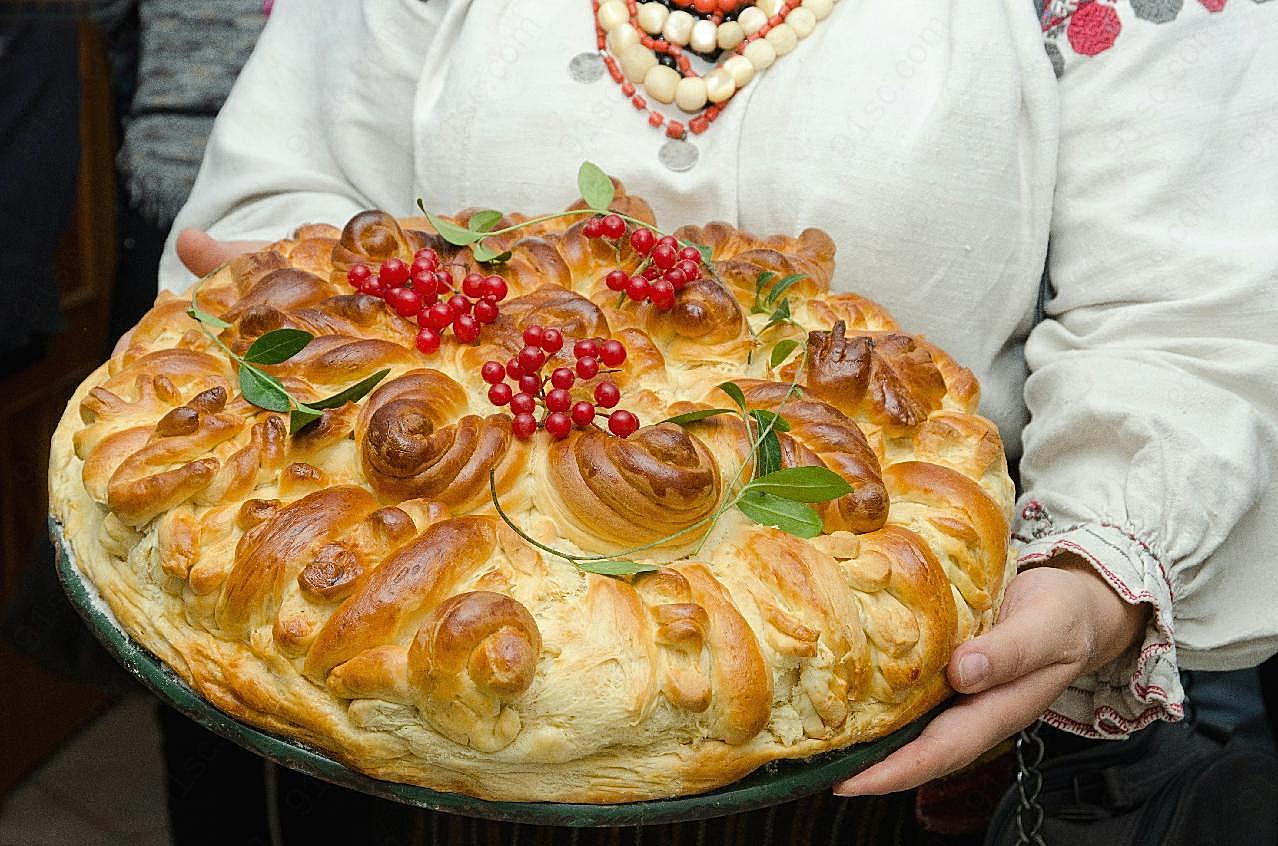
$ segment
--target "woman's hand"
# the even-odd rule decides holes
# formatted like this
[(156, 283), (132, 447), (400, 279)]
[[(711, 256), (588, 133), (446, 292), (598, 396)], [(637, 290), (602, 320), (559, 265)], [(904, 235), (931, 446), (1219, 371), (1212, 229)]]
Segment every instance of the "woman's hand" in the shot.
[(1075, 678), (1118, 658), (1143, 635), (1151, 607), (1126, 603), (1087, 563), (1073, 556), (1056, 556), (1051, 564), (1020, 572), (1009, 585), (995, 626), (988, 632), (957, 647), (948, 666), (949, 683), (961, 694), (954, 705), (936, 717), (917, 738), (878, 764), (833, 788), (838, 795), (882, 794), (908, 789), (952, 772), (968, 764), (994, 745), (1038, 719)]
[(209, 236), (205, 231), (194, 229), (184, 229), (176, 238), (176, 250), (179, 258), (189, 271), (198, 277), (203, 277), (227, 261), (239, 255), (261, 249), (271, 242), (257, 240), (221, 241)]

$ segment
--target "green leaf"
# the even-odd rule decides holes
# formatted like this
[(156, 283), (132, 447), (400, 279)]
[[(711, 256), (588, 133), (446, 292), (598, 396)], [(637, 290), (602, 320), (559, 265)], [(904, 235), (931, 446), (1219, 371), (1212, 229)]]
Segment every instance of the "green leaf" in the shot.
[(702, 409), (673, 416), (658, 422), (663, 423), (675, 423), (681, 425), (698, 422), (712, 417), (724, 414), (735, 414), (736, 412), (732, 409), (712, 408), (714, 409)]
[(498, 254), (481, 241), (476, 243), (472, 247), (472, 254), (476, 261), (481, 262), (500, 262), (508, 260), (512, 254), (509, 250)]
[(290, 435), (295, 435), (302, 429), (322, 416), (323, 412), (299, 402), (297, 408), (293, 409), (290, 415)]
[(792, 339), (784, 339), (776, 344), (773, 348), (770, 355), (770, 364), (773, 369), (777, 368), (795, 350), (800, 347), (800, 343), (796, 340)]
[(755, 287), (755, 299), (759, 297), (763, 290), (771, 281), (777, 277), (776, 272), (766, 271), (761, 271), (756, 278)]
[(754, 480), (746, 486), (746, 490), (761, 491), (789, 500), (811, 503), (829, 501), (853, 492), (852, 486), (841, 476), (823, 466), (805, 466), (780, 469)]
[(574, 562), (578, 568), (586, 572), (610, 576), (631, 575), (648, 572), (656, 572), (660, 570), (659, 566), (651, 564), (642, 564), (627, 560), (612, 559), (601, 561), (578, 561)]
[(190, 317), (207, 326), (220, 330), (230, 328), (231, 324), (193, 305), (192, 307), (186, 310), (186, 314)]
[(730, 396), (743, 412), (746, 408), (746, 402), (744, 394), (741, 388), (735, 382), (728, 382), (720, 383), (717, 387)]
[(771, 288), (767, 297), (767, 303), (772, 304), (787, 290), (796, 283), (808, 277), (802, 274), (793, 274), (783, 278), (779, 281)]
[(766, 424), (763, 424), (755, 414), (759, 410), (752, 410), (751, 414), (760, 424), (760, 436), (755, 449), (755, 462), (754, 477), (759, 478), (781, 469), (782, 454), (778, 435), (775, 429), (765, 429)]
[(772, 411), (764, 409), (752, 409), (748, 412), (757, 422), (761, 431), (765, 428), (770, 428), (775, 431), (782, 432), (789, 432), (791, 428), (787, 420), (780, 415)]
[(480, 240), (484, 233), (475, 232), (438, 217), (423, 209), (425, 215), (441, 237), (450, 244), (461, 246), (468, 246)]
[(288, 412), (292, 406), (289, 394), (278, 380), (247, 364), (243, 364), (240, 369), (239, 376), (240, 387), (245, 399), (252, 404), (264, 409), (280, 412)]
[(467, 228), (473, 232), (487, 233), (495, 227), (502, 217), (502, 212), (494, 210), (483, 210), (472, 215), (468, 222)]
[(364, 397), (381, 381), (389, 374), (390, 369), (383, 369), (336, 394), (324, 399), (309, 403), (306, 407), (313, 409), (327, 409), (339, 407), (349, 402), (356, 402)]
[(302, 350), (315, 337), (310, 333), (302, 330), (282, 328), (267, 333), (257, 338), (244, 355), (244, 360), (257, 364), (273, 365), (284, 362)]
[(747, 490), (737, 500), (737, 507), (752, 520), (763, 525), (772, 526), (793, 535), (803, 538), (811, 538), (820, 535), (823, 529), (823, 524), (819, 514), (810, 505), (776, 496), (765, 491), (755, 490)]
[(606, 212), (614, 198), (615, 190), (611, 179), (596, 165), (588, 161), (584, 161), (579, 168), (578, 177), (578, 187), (583, 199), (591, 209), (602, 212)]
[(702, 262), (708, 264), (712, 259), (713, 254), (712, 250), (708, 245), (698, 244), (689, 244), (696, 248), (700, 254)]
[(762, 331), (765, 331), (773, 326), (783, 324), (791, 321), (791, 313), (788, 299), (783, 299), (770, 316)]

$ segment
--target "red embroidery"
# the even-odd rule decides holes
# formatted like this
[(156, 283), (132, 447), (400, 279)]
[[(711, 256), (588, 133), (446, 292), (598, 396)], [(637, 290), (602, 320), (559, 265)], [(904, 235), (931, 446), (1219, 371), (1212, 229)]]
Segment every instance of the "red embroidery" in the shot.
[(1121, 23), (1117, 12), (1112, 6), (1094, 1), (1080, 4), (1070, 19), (1066, 32), (1070, 44), (1076, 53), (1090, 56), (1095, 55), (1112, 47), (1121, 30)]
[(1210, 12), (1214, 13), (1223, 10), (1226, 4), (1227, 0), (1199, 0), (1200, 4)]

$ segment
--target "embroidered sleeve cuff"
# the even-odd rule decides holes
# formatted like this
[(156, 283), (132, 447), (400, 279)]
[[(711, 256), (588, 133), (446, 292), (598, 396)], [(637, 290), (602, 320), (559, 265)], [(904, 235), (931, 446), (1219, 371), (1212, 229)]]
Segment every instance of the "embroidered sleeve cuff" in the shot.
[(1018, 539), (1022, 544), (1017, 566), (1025, 568), (1044, 563), (1056, 554), (1069, 552), (1087, 561), (1123, 599), (1131, 603), (1149, 603), (1152, 607), (1151, 620), (1142, 643), (1117, 660), (1076, 680), (1043, 717), (1044, 721), (1058, 728), (1092, 738), (1122, 739), (1156, 719), (1176, 721), (1183, 717), (1183, 692), (1176, 663), (1172, 615), (1173, 590), (1166, 568), (1148, 544), (1128, 530), (1111, 524), (1088, 523), (1057, 531), (1039, 504), (1032, 501), (1022, 511)]

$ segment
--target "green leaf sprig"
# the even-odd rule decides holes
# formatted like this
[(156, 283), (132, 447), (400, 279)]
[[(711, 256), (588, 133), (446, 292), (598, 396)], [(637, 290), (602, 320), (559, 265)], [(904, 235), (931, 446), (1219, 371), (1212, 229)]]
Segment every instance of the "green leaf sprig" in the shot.
[(242, 356), (235, 353), (213, 332), (230, 328), (231, 324), (198, 307), (194, 290), (191, 307), (185, 313), (199, 324), (202, 332), (239, 365), (239, 382), (241, 393), (248, 402), (266, 410), (290, 414), (290, 434), (294, 434), (321, 417), (324, 410), (339, 407), (349, 402), (355, 402), (364, 397), (390, 373), (389, 369), (381, 370), (329, 397), (306, 403), (292, 396), (277, 378), (261, 370), (257, 365), (273, 365), (283, 363), (304, 349), (315, 337), (310, 333), (299, 329), (283, 328), (266, 333), (255, 340)]
[(762, 334), (776, 326), (787, 324), (802, 328), (792, 317), (789, 299), (783, 296), (793, 285), (807, 278), (805, 274), (792, 274), (778, 279), (778, 274), (771, 271), (763, 271), (756, 278), (754, 300), (751, 309), (752, 314), (769, 314), (768, 320), (758, 334)]

